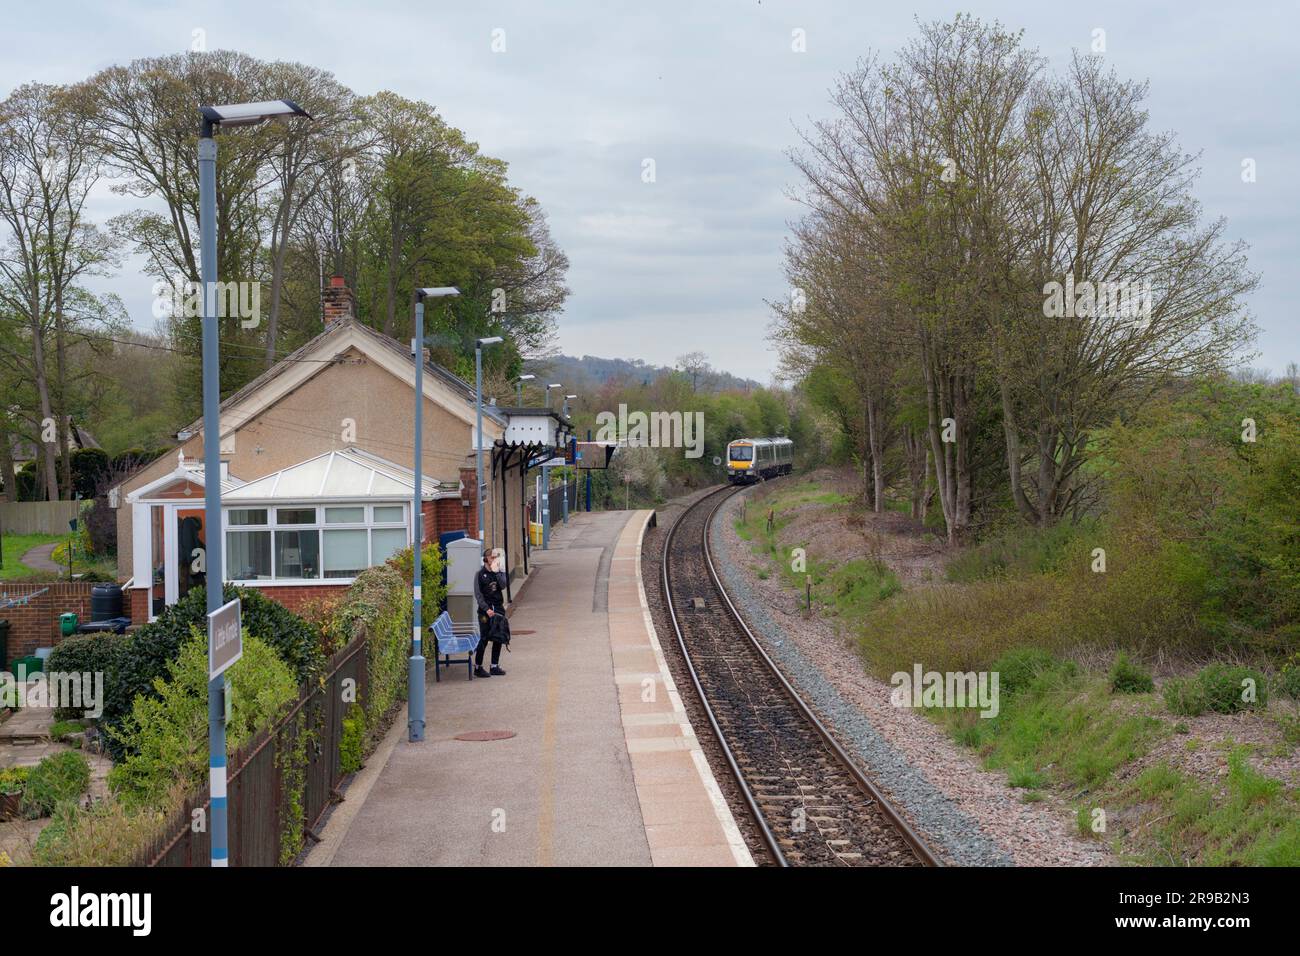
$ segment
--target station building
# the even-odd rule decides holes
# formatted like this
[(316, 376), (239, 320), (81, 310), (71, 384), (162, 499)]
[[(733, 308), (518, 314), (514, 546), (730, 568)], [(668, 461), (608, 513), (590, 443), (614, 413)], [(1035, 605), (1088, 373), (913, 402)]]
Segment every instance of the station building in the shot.
[[(550, 409), (514, 409), (515, 428), (506, 410), (484, 404), (482, 439), (475, 435), (475, 387), (439, 365), (426, 361), (423, 378), (423, 433), (421, 515), (412, 516), (415, 359), (409, 347), (357, 321), (352, 292), (335, 276), (324, 294), (324, 331), (224, 400), (219, 409), (225, 581), (259, 589), (292, 609), (346, 588), (363, 568), (380, 564), (420, 533), (427, 544), (452, 531), (477, 536), (475, 444), (482, 443), (486, 494), (483, 519), (487, 546), (503, 549), (512, 581), (527, 567), (528, 470), (567, 440), (567, 418)], [(110, 490), (109, 501), (117, 513), (119, 579), (133, 624), (147, 622), (206, 578), (203, 425), (200, 419), (179, 434), (180, 445)]]

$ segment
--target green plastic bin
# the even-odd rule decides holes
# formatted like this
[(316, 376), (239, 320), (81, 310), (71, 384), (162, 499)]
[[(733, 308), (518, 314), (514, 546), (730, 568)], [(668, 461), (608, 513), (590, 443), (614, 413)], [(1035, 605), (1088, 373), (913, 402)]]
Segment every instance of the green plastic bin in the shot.
[(74, 612), (64, 612), (59, 616), (61, 634), (66, 637), (70, 636), (75, 633), (78, 625), (78, 615)]

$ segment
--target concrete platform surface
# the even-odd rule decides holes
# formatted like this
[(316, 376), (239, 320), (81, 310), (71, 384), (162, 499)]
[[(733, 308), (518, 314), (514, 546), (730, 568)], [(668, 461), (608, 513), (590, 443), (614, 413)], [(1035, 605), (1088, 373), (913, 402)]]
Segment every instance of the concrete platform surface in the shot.
[[(579, 513), (553, 531), (550, 550), (532, 552), (529, 578), (511, 611), (512, 649), (501, 657), (508, 676), (468, 681), (462, 666), (427, 685), (425, 742), (407, 743), (404, 714), (345, 793), (346, 799), (332, 814), (305, 865), (366, 866), (403, 865), (753, 865), (704, 759), (661, 656), (639, 581), (640, 539), (650, 512)], [(469, 742), (456, 737), (483, 731), (512, 731), (508, 739)]]

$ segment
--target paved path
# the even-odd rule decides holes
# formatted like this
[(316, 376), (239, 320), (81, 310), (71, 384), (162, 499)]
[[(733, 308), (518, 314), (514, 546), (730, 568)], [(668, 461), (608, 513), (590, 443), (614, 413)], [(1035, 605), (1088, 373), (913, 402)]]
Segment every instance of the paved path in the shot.
[[(512, 611), (513, 651), (502, 656), (508, 676), (470, 681), (456, 668), (428, 688), (426, 741), (406, 742), (404, 714), (332, 814), (306, 865), (648, 865), (654, 863), (732, 864), (750, 859), (700, 754), (665, 669), (660, 670), (654, 643), (640, 629), (648, 618), (638, 595), (635, 555), (647, 512), (607, 512), (572, 516), (569, 525), (555, 530), (550, 551), (533, 553), (530, 576)], [(513, 730), (510, 739), (482, 742), (456, 741), (456, 735), (487, 730)], [(648, 677), (658, 704), (642, 702)]]
[(58, 543), (54, 542), (36, 546), (28, 550), (20, 559), (20, 563), (33, 570), (61, 573), (65, 569), (51, 560), (50, 556)]

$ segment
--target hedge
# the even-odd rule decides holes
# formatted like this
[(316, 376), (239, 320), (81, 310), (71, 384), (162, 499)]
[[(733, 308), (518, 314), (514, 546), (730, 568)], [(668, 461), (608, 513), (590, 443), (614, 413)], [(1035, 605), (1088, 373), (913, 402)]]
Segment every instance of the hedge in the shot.
[[(112, 674), (111, 682), (106, 678), (104, 709), (100, 724), (106, 731), (106, 747), (116, 764), (129, 753), (117, 732), (128, 717), (137, 697), (156, 698), (155, 680), (168, 677), (168, 665), (177, 659), (182, 644), (189, 639), (192, 627), (206, 631), (206, 596), (204, 587), (194, 587), (176, 604), (169, 607), (156, 620), (121, 639), (108, 672)], [(225, 602), (240, 597), (243, 624), (249, 633), (269, 644), (301, 684), (316, 676), (325, 662), (320, 630), (257, 590), (227, 586), (224, 590)]]

